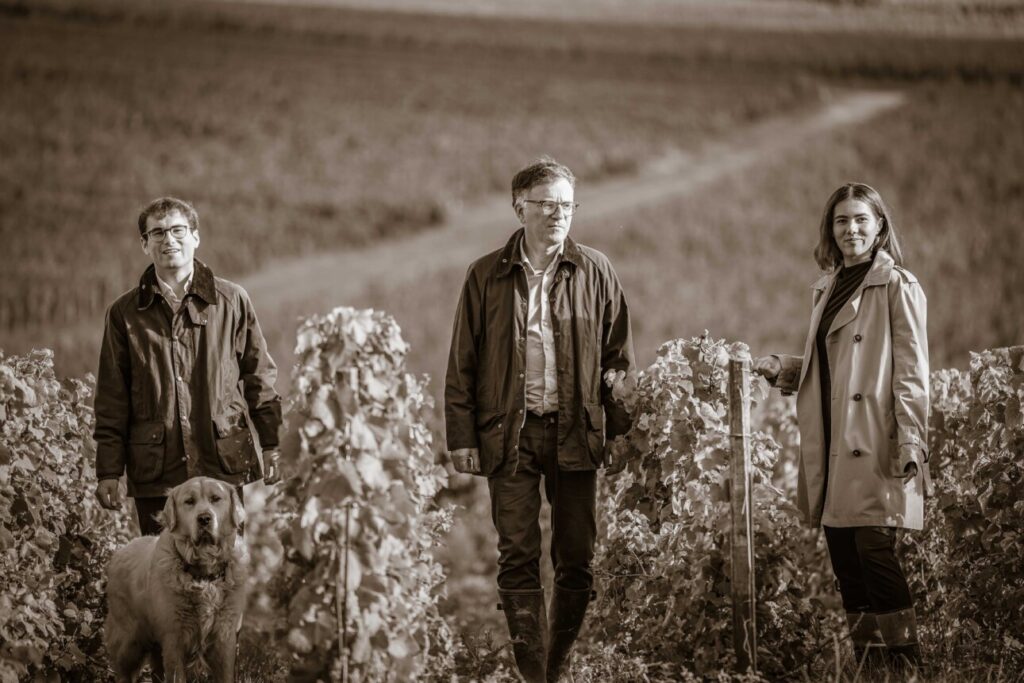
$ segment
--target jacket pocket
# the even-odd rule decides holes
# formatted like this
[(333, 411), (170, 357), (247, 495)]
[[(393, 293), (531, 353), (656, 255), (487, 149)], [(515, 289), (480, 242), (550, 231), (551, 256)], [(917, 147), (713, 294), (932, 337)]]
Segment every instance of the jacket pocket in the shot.
[(134, 483), (147, 483), (155, 481), (162, 475), (164, 470), (165, 428), (163, 422), (141, 422), (132, 424), (129, 428), (127, 476)]
[(496, 471), (501, 465), (504, 459), (505, 443), (506, 413), (494, 411), (482, 411), (478, 413), (476, 425), (479, 443), (481, 474), (488, 475)]
[(603, 465), (605, 458), (605, 418), (603, 406), (599, 404), (585, 404), (584, 408), (587, 416), (587, 443), (592, 462), (598, 465)]
[(216, 440), (216, 448), (221, 467), (226, 473), (237, 474), (246, 472), (253, 468), (257, 460), (254, 442), (244, 412), (235, 414), (215, 417), (213, 421)]

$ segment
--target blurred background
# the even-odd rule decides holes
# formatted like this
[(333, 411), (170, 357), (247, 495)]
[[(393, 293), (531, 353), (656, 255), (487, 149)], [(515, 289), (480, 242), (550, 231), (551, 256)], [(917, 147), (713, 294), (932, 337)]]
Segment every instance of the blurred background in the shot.
[[(929, 298), (929, 333), (933, 367), (966, 367), (970, 351), (1024, 342), (1024, 163), (1024, 4), (1005, 0), (521, 0), (346, 0), (311, 2), (0, 0), (0, 347), (6, 355), (51, 347), (62, 375), (94, 373), (106, 305), (136, 283), (146, 264), (134, 221), (151, 198), (168, 194), (193, 201), (202, 220), (199, 259), (248, 288), (281, 373), (279, 389), (287, 394), (297, 320), (342, 305), (379, 308), (394, 314), (411, 346), (410, 370), (431, 375), (431, 390), (440, 400), (451, 322), (465, 269), (473, 258), (500, 247), (517, 226), (507, 192), (513, 173), (543, 153), (572, 167), (579, 179), (573, 237), (609, 255), (627, 292), (641, 368), (651, 362), (661, 341), (702, 333), (748, 342), (755, 354), (800, 349), (807, 329), (811, 283), (819, 276), (812, 254), (823, 204), (837, 185), (854, 180), (874, 185), (893, 208), (909, 269), (919, 277)], [(501, 623), (493, 610), (495, 553), (483, 482), (453, 474), (451, 498), (463, 506), (443, 558), (450, 572), (448, 611), (464, 616), (467, 630)], [(437, 419), (439, 459), (445, 445)]]

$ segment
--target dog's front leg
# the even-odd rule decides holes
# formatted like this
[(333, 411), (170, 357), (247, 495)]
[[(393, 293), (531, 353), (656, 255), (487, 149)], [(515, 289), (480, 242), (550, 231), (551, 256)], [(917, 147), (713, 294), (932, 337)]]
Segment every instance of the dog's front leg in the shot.
[(182, 644), (177, 642), (162, 642), (163, 655), (164, 681), (167, 683), (186, 683), (186, 668), (184, 656), (182, 649)]
[(165, 683), (166, 677), (165, 678), (164, 663), (162, 649), (158, 643), (153, 646), (150, 652), (150, 665), (152, 672), (152, 676), (154, 683)]
[(210, 646), (207, 659), (214, 683), (235, 683), (235, 665), (237, 641), (237, 634), (234, 628), (234, 624), (222, 623), (221, 627), (215, 635), (214, 641)]

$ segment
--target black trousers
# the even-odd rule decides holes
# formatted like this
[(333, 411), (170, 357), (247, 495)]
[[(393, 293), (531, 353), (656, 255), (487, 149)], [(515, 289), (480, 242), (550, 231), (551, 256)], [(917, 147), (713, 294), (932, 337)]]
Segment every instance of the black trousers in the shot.
[(518, 469), (513, 473), (488, 478), (492, 517), (498, 536), (498, 588), (504, 590), (526, 590), (541, 589), (540, 562), (542, 537), (539, 522), (541, 503), (539, 487), (542, 478), (545, 495), (551, 507), (552, 533), (550, 554), (554, 570), (554, 586), (567, 590), (590, 590), (593, 583), (591, 567), (596, 536), (596, 471), (564, 471), (557, 467), (557, 421), (553, 413), (540, 417), (529, 413), (520, 435)]
[[(167, 496), (158, 496), (154, 497), (137, 497), (133, 499), (135, 506), (141, 535), (159, 535), (163, 527), (156, 519), (156, 514), (162, 511), (167, 500)], [(239, 496), (240, 501), (244, 503), (243, 486), (236, 486), (235, 489)]]
[(844, 608), (848, 612), (868, 612), (880, 614), (902, 610), (913, 606), (913, 599), (904, 573), (895, 552), (897, 529), (890, 527), (854, 527), (840, 528), (824, 526), (824, 530), (832, 567), (838, 582)]

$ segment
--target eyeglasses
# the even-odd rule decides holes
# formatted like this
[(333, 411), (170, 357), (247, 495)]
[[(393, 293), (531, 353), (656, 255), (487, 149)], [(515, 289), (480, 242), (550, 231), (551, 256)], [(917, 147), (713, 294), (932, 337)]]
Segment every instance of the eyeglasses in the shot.
[(558, 202), (550, 200), (534, 200), (524, 199), (524, 203), (530, 203), (538, 205), (543, 215), (550, 216), (554, 214), (559, 207), (565, 216), (569, 216), (574, 214), (578, 209), (581, 204), (572, 202)]
[(161, 242), (165, 240), (168, 233), (176, 239), (180, 240), (184, 238), (190, 229), (188, 225), (175, 225), (165, 229), (155, 228), (142, 234), (146, 240), (151, 240), (155, 242)]

